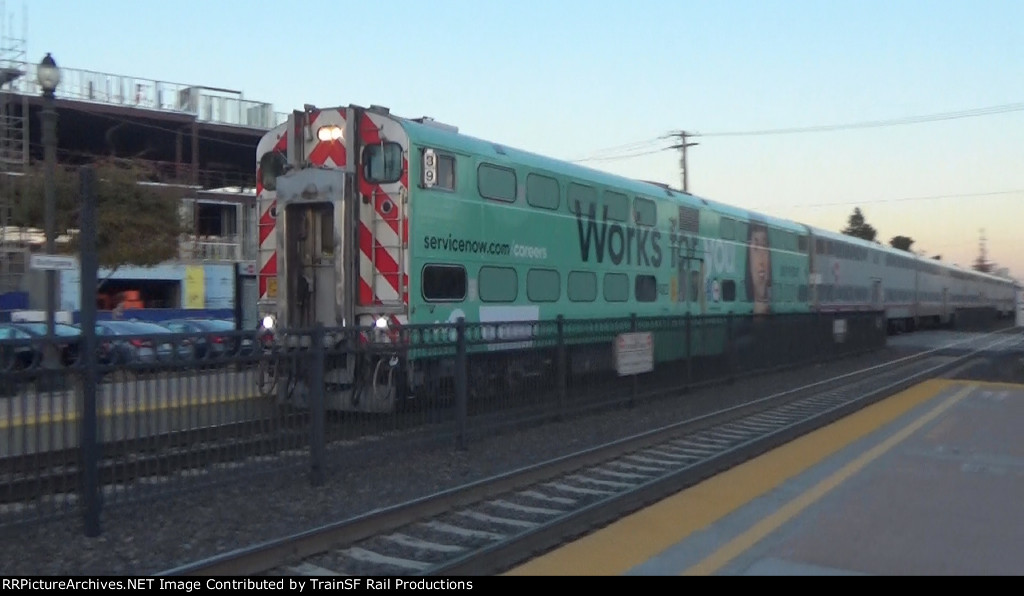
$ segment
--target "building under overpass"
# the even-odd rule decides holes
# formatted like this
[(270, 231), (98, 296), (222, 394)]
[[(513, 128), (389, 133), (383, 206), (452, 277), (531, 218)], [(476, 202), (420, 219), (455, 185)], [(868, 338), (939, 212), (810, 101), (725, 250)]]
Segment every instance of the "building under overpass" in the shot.
[[(198, 264), (244, 262), (256, 260), (255, 149), (262, 134), (285, 118), (268, 103), (246, 99), (240, 91), (177, 83), (61, 67), (61, 82), (56, 91), (57, 131), (57, 162), (63, 166), (74, 166), (109, 157), (144, 161), (159, 172), (159, 183), (183, 187), (182, 218), (190, 219), (194, 233), (182, 241), (181, 262)], [(0, 297), (13, 294), (32, 302), (28, 305), (0, 304), (0, 310), (29, 306), (37, 309), (44, 301), (44, 290), (27, 266), (30, 253), (41, 251), (45, 239), (41, 230), (10, 226), (11, 203), (22, 175), (44, 161), (40, 114), (44, 103), (36, 75), (36, 64), (26, 60), (22, 45), (5, 38), (0, 47), (0, 96)]]

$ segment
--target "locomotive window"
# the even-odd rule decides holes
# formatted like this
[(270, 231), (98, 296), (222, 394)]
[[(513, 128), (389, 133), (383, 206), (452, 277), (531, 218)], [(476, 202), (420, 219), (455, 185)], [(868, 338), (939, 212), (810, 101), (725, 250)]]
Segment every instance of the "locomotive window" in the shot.
[(276, 190), (276, 179), (283, 174), (287, 163), (287, 158), (281, 151), (271, 151), (266, 153), (261, 157), (259, 166), (260, 172), (260, 181), (264, 189), (272, 191)]
[(455, 158), (449, 155), (437, 154), (437, 180), (434, 189), (455, 190), (456, 183), (455, 170)]
[(517, 298), (518, 288), (518, 278), (517, 273), (514, 269), (505, 267), (481, 267), (478, 276), (479, 297), (482, 302), (512, 302)]
[(722, 300), (725, 302), (734, 302), (736, 299), (736, 284), (734, 280), (725, 280), (722, 284)]
[(638, 302), (654, 302), (657, 298), (657, 282), (655, 277), (651, 275), (636, 275), (634, 282), (634, 294)]
[(466, 295), (467, 280), (466, 271), (462, 266), (450, 265), (426, 265), (422, 272), (422, 294), (424, 299), (428, 301), (462, 301)]
[(611, 273), (607, 273), (604, 277), (604, 299), (608, 302), (623, 302), (627, 301), (629, 297), (628, 278), (627, 274)]
[(808, 250), (808, 240), (807, 236), (802, 235), (798, 237), (798, 251), (805, 254)]
[(396, 182), (401, 178), (403, 171), (403, 151), (400, 144), (393, 142), (384, 142), (367, 145), (363, 148), (362, 162), (363, 174), (366, 181), (373, 183), (391, 183)]
[(527, 292), (529, 300), (535, 302), (553, 302), (558, 300), (560, 296), (560, 275), (556, 270), (546, 269), (530, 269), (527, 274)]
[(611, 191), (605, 191), (604, 198), (605, 211), (608, 220), (626, 222), (629, 218), (628, 198), (623, 194)]
[(636, 197), (634, 201), (635, 218), (638, 225), (647, 226), (655, 226), (657, 217), (656, 205), (654, 201), (640, 197)]
[(722, 239), (731, 240), (735, 239), (735, 233), (734, 229), (735, 225), (735, 220), (723, 217), (720, 221), (719, 228), (719, 235)]
[(569, 272), (567, 292), (569, 300), (575, 302), (592, 302), (596, 300), (597, 294), (597, 279), (596, 274), (592, 272), (576, 271)]
[(528, 203), (533, 206), (548, 209), (557, 209), (560, 203), (560, 189), (557, 180), (546, 176), (531, 173), (527, 176), (526, 189), (526, 198)]
[(482, 197), (506, 202), (514, 202), (516, 197), (516, 173), (511, 169), (483, 163), (478, 166), (478, 192)]
[(735, 227), (735, 240), (742, 242), (746, 242), (749, 238), (749, 228), (747, 222), (737, 221)]
[(594, 188), (575, 183), (570, 183), (568, 189), (567, 197), (570, 213), (587, 215), (593, 213), (596, 218), (596, 192)]

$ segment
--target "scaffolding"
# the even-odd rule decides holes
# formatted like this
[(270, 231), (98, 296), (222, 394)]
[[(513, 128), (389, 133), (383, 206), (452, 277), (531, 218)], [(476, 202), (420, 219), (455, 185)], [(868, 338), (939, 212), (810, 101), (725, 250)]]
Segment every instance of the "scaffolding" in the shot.
[(6, 2), (0, 0), (0, 295), (20, 289), (28, 260), (29, 248), (25, 229), (12, 220), (18, 193), (18, 185), (23, 183), (29, 152), (27, 120), (28, 111), (27, 96), (17, 92), (17, 85), (27, 72), (26, 49), (27, 28), (23, 17), (20, 35), (14, 34), (13, 19), (7, 12)]

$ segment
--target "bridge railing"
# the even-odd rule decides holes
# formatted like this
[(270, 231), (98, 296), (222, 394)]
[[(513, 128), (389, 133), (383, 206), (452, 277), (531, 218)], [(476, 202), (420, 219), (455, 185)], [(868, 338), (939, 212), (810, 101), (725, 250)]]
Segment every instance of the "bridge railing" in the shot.
[[(286, 120), (286, 114), (275, 112), (271, 103), (245, 99), (241, 91), (168, 82), (151, 79), (79, 69), (61, 68), (61, 81), (56, 91), (57, 99), (61, 98), (134, 108), (191, 114), (200, 121), (262, 129), (269, 129)], [(37, 80), (35, 64), (17, 63), (12, 66), (22, 74), (11, 83), (11, 91), (27, 95), (37, 95), (42, 92)]]

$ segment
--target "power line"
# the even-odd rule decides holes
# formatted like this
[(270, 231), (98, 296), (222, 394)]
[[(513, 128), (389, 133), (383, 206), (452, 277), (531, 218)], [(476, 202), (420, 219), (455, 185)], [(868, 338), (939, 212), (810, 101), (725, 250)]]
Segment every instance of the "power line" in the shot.
[(662, 152), (673, 148), (671, 147), (663, 147), (655, 149), (616, 155), (606, 156), (603, 157), (597, 156), (574, 160), (570, 160), (573, 163), (614, 161), (634, 158)]
[(913, 124), (976, 117), (1020, 111), (1024, 110), (1024, 102), (1020, 102), (953, 112), (947, 112), (885, 120), (877, 120), (843, 124), (756, 130), (703, 133), (695, 133), (694, 136), (715, 137), (757, 136), (823, 132), (882, 127)]
[[(618, 161), (641, 157), (668, 150), (677, 149), (681, 151), (680, 164), (684, 192), (688, 190), (688, 169), (686, 149), (697, 144), (687, 142), (690, 137), (720, 137), (759, 136), (839, 131), (905, 125), (959, 119), (1015, 112), (1024, 110), (1023, 102), (951, 112), (936, 113), (885, 120), (877, 120), (843, 124), (756, 130), (703, 133), (695, 133), (684, 131), (676, 131), (660, 137), (601, 149), (584, 158), (569, 160), (574, 163)], [(645, 149), (658, 142), (668, 139), (679, 139), (678, 143), (664, 147), (652, 149)], [(821, 203), (807, 206), (823, 206)], [(894, 199), (898, 200), (917, 200), (915, 199)]]
[[(627, 159), (639, 155), (648, 153), (636, 153), (639, 151), (647, 150), (657, 143), (670, 138), (670, 135), (664, 135), (659, 137), (642, 140), (604, 148), (596, 150), (584, 157), (568, 160), (573, 163), (602, 160)], [(658, 149), (653, 152), (665, 150), (663, 149)]]
[(608, 147), (594, 151), (590, 156), (596, 156), (607, 153), (616, 152), (635, 150), (644, 148), (660, 140), (662, 140), (666, 137), (658, 137), (624, 144), (615, 146)]

